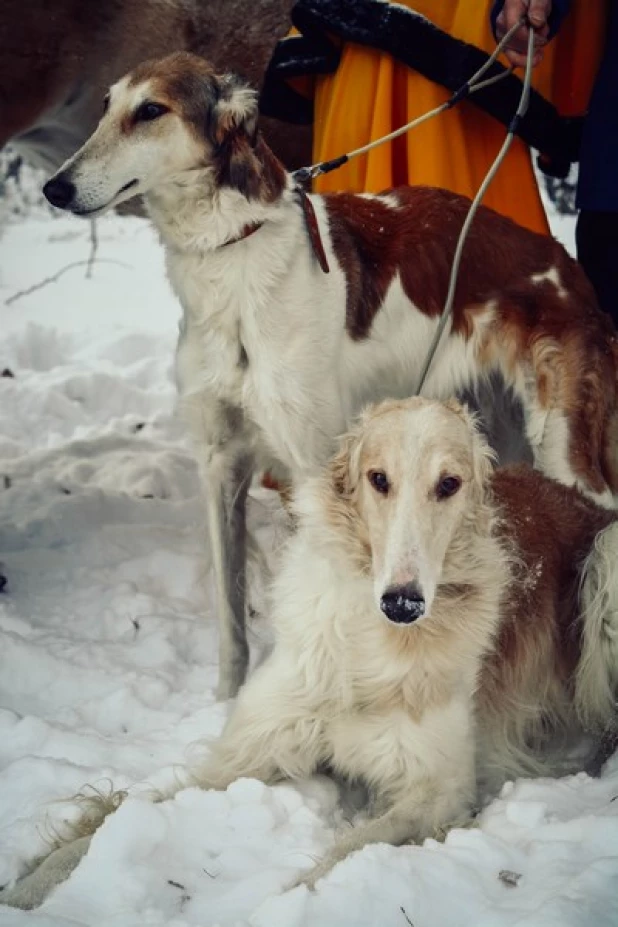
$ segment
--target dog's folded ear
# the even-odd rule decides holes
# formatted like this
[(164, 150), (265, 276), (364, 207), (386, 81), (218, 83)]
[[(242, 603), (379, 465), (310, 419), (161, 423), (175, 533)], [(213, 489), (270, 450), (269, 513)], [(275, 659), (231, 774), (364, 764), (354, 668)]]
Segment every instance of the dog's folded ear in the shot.
[(217, 78), (218, 96), (211, 115), (210, 135), (215, 146), (218, 184), (237, 190), (249, 200), (274, 201), (285, 187), (285, 171), (283, 167), (258, 134), (258, 104), (257, 93), (240, 78), (231, 74)]
[(492, 474), (495, 468), (496, 456), (489, 444), (480, 424), (478, 416), (467, 407), (456, 400), (452, 399), (445, 402), (446, 407), (461, 418), (469, 428), (472, 440), (472, 464), (473, 468), (472, 497), (475, 503), (470, 510), (476, 529), (479, 533), (484, 534), (489, 530), (493, 509), (489, 503), (491, 496), (490, 487)]
[(444, 403), (447, 408), (462, 419), (471, 432), (473, 444), (473, 462), (475, 482), (482, 488), (487, 483), (494, 469), (496, 458), (495, 452), (491, 448), (481, 427), (479, 417), (465, 405), (454, 399), (449, 399)]
[(361, 442), (359, 434), (355, 431), (351, 431), (342, 438), (338, 450), (329, 463), (328, 470), (329, 479), (336, 495), (345, 499), (350, 499), (360, 480), (359, 468), (360, 464)]
[(226, 74), (217, 78), (218, 98), (214, 108), (213, 131), (215, 143), (222, 146), (229, 137), (241, 135), (250, 144), (254, 144), (256, 140), (258, 117), (258, 103), (257, 92), (250, 87), (243, 79), (234, 74)]

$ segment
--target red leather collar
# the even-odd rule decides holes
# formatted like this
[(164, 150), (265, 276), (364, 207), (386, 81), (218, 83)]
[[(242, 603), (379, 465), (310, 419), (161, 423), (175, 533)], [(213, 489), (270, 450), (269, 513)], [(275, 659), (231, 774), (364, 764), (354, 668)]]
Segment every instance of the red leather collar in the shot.
[[(303, 212), (309, 237), (313, 251), (321, 269), (325, 273), (329, 273), (329, 267), (314, 208), (304, 189), (298, 185), (296, 190)], [(220, 246), (224, 247), (236, 243), (249, 237), (261, 228), (263, 222), (246, 224), (238, 236), (230, 239)]]
[(245, 225), (238, 236), (234, 237), (223, 243), (220, 247), (224, 247), (238, 242), (247, 238), (256, 232), (263, 226), (263, 222), (251, 223)]

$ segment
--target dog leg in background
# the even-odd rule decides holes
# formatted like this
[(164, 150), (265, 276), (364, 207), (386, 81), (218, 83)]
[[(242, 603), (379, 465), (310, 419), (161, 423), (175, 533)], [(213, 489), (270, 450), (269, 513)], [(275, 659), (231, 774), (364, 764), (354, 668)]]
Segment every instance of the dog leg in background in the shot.
[[(544, 413), (544, 425), (542, 435), (534, 451), (535, 467), (548, 476), (557, 480), (565, 485), (573, 485), (599, 506), (609, 509), (617, 508), (614, 497), (599, 466), (601, 456), (600, 447), (594, 445), (594, 428), (591, 419), (586, 426), (581, 427), (582, 414), (572, 415), (570, 419), (559, 409), (554, 408)], [(572, 444), (578, 444), (579, 468), (575, 468), (572, 458)], [(587, 440), (577, 440), (578, 433), (586, 435)], [(580, 423), (579, 430), (577, 426), (578, 418)]]
[(208, 531), (215, 582), (219, 635), (219, 680), (217, 695), (220, 699), (234, 698), (245, 679), (249, 655), (246, 636), (245, 613), (247, 533), (246, 520), (246, 499), (253, 470), (254, 462), (249, 449), (251, 445), (242, 410), (220, 400), (207, 391), (183, 394), (184, 374), (183, 363), (177, 359), (177, 366), (182, 414), (191, 436), (198, 465), (206, 508)]
[(245, 679), (249, 657), (245, 618), (247, 540), (246, 535), (246, 501), (252, 470), (252, 460), (246, 455), (234, 455), (218, 447), (207, 454), (207, 460), (202, 466), (212, 558), (215, 580), (219, 633), (219, 681), (217, 691), (218, 699), (234, 698)]
[[(598, 505), (610, 509), (616, 508), (611, 487), (602, 466), (607, 420), (612, 410), (614, 388), (610, 378), (616, 377), (607, 357), (586, 344), (578, 345), (572, 356), (562, 356), (555, 344), (547, 339), (540, 339), (531, 354), (531, 366), (515, 389), (523, 405), (526, 436), (531, 446), (535, 469), (567, 486), (573, 486)], [(579, 370), (576, 378), (571, 371)], [(509, 375), (505, 366), (504, 375)]]

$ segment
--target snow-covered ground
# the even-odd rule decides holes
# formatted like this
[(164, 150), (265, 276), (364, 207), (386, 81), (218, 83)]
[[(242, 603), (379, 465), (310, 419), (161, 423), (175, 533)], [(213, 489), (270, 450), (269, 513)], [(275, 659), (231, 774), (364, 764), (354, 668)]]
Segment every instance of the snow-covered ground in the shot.
[[(91, 280), (86, 277), (90, 226), (35, 205), (25, 217), (5, 222), (0, 247), (2, 326), (0, 396), (0, 556), (9, 585), (0, 599), (0, 886), (16, 878), (78, 812), (70, 797), (88, 783), (96, 788), (168, 786), (198, 740), (217, 737), (229, 707), (215, 702), (216, 634), (195, 463), (174, 413), (173, 355), (179, 310), (165, 282), (159, 245), (145, 220), (108, 217), (98, 221), (99, 249)], [(0, 927), (186, 927), (302, 927), (503, 927), (618, 927), (618, 757), (613, 757), (600, 780), (579, 777), (512, 783), (483, 813), (477, 829), (452, 831), (443, 845), (368, 848), (342, 863), (312, 894), (302, 887), (286, 893), (283, 887), (325, 851), (345, 816), (334, 785), (324, 780), (272, 788), (244, 779), (220, 794), (186, 790), (160, 805), (136, 794), (107, 819), (77, 870), (37, 912), (20, 912), (0, 906)], [(276, 543), (277, 531), (264, 527), (280, 517), (267, 493), (256, 491), (251, 503), (253, 521), (265, 545)], [(256, 652), (268, 635), (262, 621), (251, 628)], [(75, 262), (55, 280), (16, 299), (17, 295)], [(572, 223), (559, 229), (570, 245)]]

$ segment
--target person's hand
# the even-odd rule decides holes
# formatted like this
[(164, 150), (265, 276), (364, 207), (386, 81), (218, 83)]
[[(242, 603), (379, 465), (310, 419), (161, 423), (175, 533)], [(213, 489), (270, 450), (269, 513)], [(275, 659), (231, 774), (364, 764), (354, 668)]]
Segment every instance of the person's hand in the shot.
[[(551, 10), (552, 4), (551, 0), (505, 0), (503, 8), (496, 21), (496, 34), (499, 41), (525, 13), (534, 28), (535, 36), (534, 41), (535, 51), (532, 65), (537, 65), (542, 59), (549, 29), (548, 20)], [(504, 50), (506, 56), (513, 65), (522, 67), (526, 64), (529, 29), (528, 23), (524, 23), (513, 35)]]

